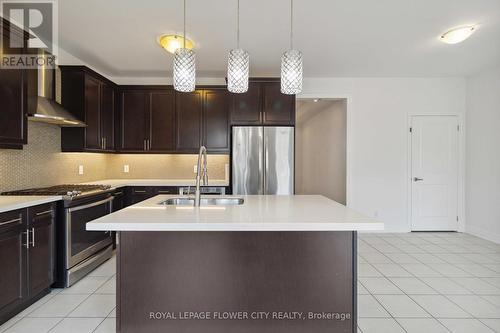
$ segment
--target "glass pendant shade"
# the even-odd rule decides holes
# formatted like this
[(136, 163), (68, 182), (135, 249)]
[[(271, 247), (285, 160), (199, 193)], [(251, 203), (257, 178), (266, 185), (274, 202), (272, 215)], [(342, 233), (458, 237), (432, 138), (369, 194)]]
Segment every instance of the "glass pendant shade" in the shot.
[(302, 83), (303, 69), (302, 54), (300, 51), (291, 49), (282, 54), (281, 63), (281, 92), (284, 94), (299, 94), (302, 90)]
[(234, 49), (229, 52), (227, 77), (228, 79), (228, 90), (233, 93), (244, 93), (248, 91), (249, 73), (249, 56), (248, 52), (242, 49)]
[(173, 69), (173, 83), (175, 91), (184, 92), (191, 92), (195, 90), (195, 81), (196, 77), (195, 70), (195, 55), (194, 51), (184, 48), (180, 48), (175, 51)]

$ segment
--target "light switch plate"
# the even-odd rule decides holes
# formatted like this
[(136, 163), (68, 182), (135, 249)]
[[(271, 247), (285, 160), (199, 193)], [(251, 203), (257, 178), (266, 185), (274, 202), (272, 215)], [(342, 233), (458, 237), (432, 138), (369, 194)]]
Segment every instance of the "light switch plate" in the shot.
[(129, 165), (124, 165), (123, 168), (123, 172), (125, 173), (129, 173)]
[(83, 175), (84, 173), (84, 167), (83, 165), (79, 165), (78, 168), (78, 173), (79, 175)]

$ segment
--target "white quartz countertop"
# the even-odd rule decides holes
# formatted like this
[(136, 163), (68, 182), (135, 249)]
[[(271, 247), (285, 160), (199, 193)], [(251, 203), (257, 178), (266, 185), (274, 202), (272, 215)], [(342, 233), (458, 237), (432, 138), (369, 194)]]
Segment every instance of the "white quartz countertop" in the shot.
[[(195, 178), (191, 179), (106, 179), (90, 182), (84, 184), (96, 184), (109, 185), (116, 188), (120, 187), (129, 186), (195, 186)], [(230, 183), (226, 180), (213, 180), (209, 179), (208, 186), (228, 186)]]
[(63, 198), (60, 196), (0, 196), (0, 213), (15, 210), (47, 203), (58, 201)]
[(194, 207), (188, 206), (170, 206), (158, 204), (166, 199), (179, 196), (171, 195), (159, 195), (114, 213), (87, 223), (87, 230), (118, 231), (348, 231), (383, 230), (384, 226), (382, 222), (376, 221), (325, 197), (318, 195), (303, 195), (281, 196), (264, 195), (244, 196), (233, 196), (245, 198), (244, 204), (240, 205)]

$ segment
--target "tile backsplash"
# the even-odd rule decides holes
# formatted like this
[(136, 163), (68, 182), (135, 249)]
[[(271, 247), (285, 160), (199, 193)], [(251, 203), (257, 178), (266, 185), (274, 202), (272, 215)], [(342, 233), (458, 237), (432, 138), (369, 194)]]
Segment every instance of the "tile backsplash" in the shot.
[[(75, 183), (117, 178), (182, 179), (191, 179), (195, 177), (193, 167), (196, 163), (197, 155), (179, 155), (151, 154), (147, 155), (83, 153), (61, 153), (60, 148), (60, 128), (56, 126), (42, 123), (29, 122), (28, 135), (28, 145), (25, 145), (23, 150), (12, 150), (0, 149), (0, 192), (5, 191), (34, 187), (48, 186), (67, 183)], [(226, 179), (229, 160), (228, 155), (208, 155), (208, 167), (210, 179)], [(83, 166), (83, 175), (78, 174), (79, 165)], [(124, 165), (129, 165), (129, 172), (125, 173), (123, 169)]]

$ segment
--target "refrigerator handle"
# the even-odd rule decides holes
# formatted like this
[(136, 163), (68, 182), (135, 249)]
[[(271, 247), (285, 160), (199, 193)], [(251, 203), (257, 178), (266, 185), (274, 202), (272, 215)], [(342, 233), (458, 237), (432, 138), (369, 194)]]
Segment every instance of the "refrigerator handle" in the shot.
[(267, 185), (268, 187), (267, 180), (268, 167), (267, 150), (267, 145), (268, 145), (265, 126), (264, 128), (263, 126), (263, 174), (263, 194), (267, 194)]

